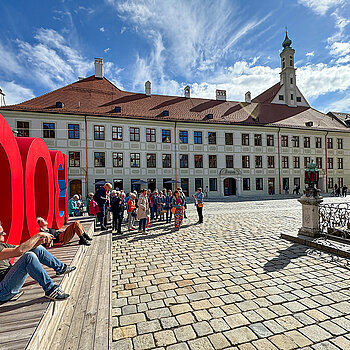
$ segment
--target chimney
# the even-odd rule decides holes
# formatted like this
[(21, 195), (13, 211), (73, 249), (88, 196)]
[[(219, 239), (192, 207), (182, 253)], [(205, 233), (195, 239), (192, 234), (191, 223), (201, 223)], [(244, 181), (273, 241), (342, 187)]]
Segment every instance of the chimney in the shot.
[(245, 98), (245, 102), (249, 104), (251, 103), (251, 93), (249, 90), (247, 93), (246, 91)]
[(226, 90), (220, 90), (216, 89), (216, 100), (222, 101), (226, 101)]
[(185, 98), (190, 98), (190, 87), (187, 85), (184, 89)]
[(145, 84), (145, 95), (147, 96), (151, 96), (151, 83), (150, 81), (146, 81)]
[(95, 70), (95, 78), (103, 79), (103, 59), (101, 58), (95, 58), (95, 64), (94, 62)]

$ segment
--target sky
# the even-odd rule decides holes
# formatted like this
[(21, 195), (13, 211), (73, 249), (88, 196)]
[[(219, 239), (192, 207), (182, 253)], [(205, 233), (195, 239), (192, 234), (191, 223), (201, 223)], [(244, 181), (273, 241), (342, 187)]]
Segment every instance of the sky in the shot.
[(0, 87), (6, 95), (6, 105), (15, 104), (43, 94), (94, 74), (94, 57), (102, 57), (104, 62), (104, 76), (122, 90), (144, 93), (144, 82), (150, 80), (152, 84), (152, 93), (181, 96), (186, 85), (190, 85), (192, 97), (215, 98), (215, 89), (225, 89), (229, 100), (244, 101), (244, 95), (249, 89), (253, 98), (279, 81), (281, 45), (284, 39), (286, 27), (295, 52), (295, 62), (298, 86), (312, 107), (324, 112), (333, 111), (350, 113), (350, 1), (346, 0), (181, 0), (83, 0), (30, 0), (0, 0)]

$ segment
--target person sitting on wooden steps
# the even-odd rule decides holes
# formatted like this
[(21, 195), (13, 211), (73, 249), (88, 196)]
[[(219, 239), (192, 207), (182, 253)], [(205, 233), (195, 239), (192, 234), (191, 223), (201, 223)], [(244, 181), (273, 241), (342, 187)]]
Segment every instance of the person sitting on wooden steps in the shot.
[[(38, 282), (45, 292), (45, 297), (55, 301), (59, 301), (67, 299), (70, 296), (62, 290), (52, 279), (44, 269), (41, 264), (45, 265), (55, 270), (57, 276), (67, 274), (75, 270), (76, 266), (68, 266), (56, 258), (41, 245), (45, 243), (51, 246), (54, 238), (51, 234), (44, 232), (39, 232), (26, 241), (19, 245), (13, 245), (4, 243), (6, 234), (0, 222), (0, 302), (4, 302), (12, 299), (16, 299), (24, 292), (19, 292), (28, 276), (29, 275)], [(11, 266), (10, 259), (20, 257), (14, 265)]]
[(54, 243), (68, 244), (76, 233), (79, 238), (79, 245), (85, 245), (89, 246), (92, 239), (85, 232), (83, 227), (79, 221), (75, 221), (67, 226), (64, 231), (59, 231), (55, 229), (49, 228), (47, 221), (40, 217), (38, 217), (37, 222), (40, 227), (40, 231), (49, 233), (54, 236), (53, 244)]

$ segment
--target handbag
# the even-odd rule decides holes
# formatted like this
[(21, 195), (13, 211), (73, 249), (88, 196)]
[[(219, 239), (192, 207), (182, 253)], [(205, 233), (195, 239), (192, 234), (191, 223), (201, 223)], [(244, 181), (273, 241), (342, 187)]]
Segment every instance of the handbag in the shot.
[(199, 203), (197, 204), (199, 208), (202, 208), (203, 207), (203, 203)]
[(172, 214), (175, 214), (176, 210), (175, 206), (174, 208), (173, 206), (171, 210)]
[(137, 216), (137, 212), (135, 208), (131, 213), (132, 218), (133, 217), (136, 217)]

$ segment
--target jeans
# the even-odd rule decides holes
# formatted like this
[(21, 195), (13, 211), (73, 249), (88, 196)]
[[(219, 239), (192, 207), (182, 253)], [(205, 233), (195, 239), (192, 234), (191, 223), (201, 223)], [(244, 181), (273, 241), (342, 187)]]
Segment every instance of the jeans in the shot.
[(199, 222), (202, 223), (203, 221), (203, 217), (202, 210), (203, 212), (203, 207), (199, 207), (197, 204), (196, 208), (197, 206), (197, 211), (199, 219)]
[(107, 221), (106, 211), (106, 207), (105, 203), (98, 203), (99, 210), (98, 217), (99, 215), (99, 220), (102, 228), (105, 227), (106, 227)]
[(167, 208), (166, 217), (166, 222), (171, 222), (172, 216), (171, 208)]
[(119, 212), (117, 213), (113, 213), (112, 230), (117, 230), (118, 233), (121, 233), (122, 215), (123, 214)]
[(155, 219), (154, 218), (158, 219), (158, 214), (157, 205), (155, 204), (154, 203), (152, 208), (151, 206), (151, 220)]
[(139, 230), (141, 230), (141, 228), (144, 233), (146, 229), (147, 218), (142, 218), (141, 220), (140, 218), (139, 225)]
[(43, 246), (38, 246), (38, 247), (22, 255), (18, 261), (11, 268), (0, 283), (0, 301), (6, 301), (15, 295), (18, 294), (28, 276), (29, 275), (38, 282), (45, 292), (49, 291), (54, 286), (54, 282), (40, 264), (48, 266), (56, 271), (60, 271), (64, 268), (64, 264), (47, 251)]

